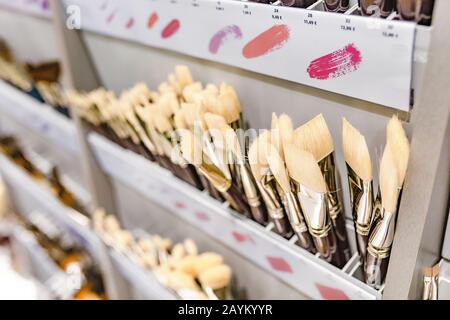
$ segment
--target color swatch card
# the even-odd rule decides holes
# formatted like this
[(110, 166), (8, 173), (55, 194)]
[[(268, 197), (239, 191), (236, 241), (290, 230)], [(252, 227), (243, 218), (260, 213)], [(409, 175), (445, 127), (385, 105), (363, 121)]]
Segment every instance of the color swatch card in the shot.
[(80, 13), (81, 28), (92, 31), (138, 42), (143, 44), (172, 50), (197, 57), (215, 61), (302, 84), (353, 97), (406, 111), (410, 109), (411, 84), (415, 29), (415, 24), (410, 23), (285, 7), (272, 6), (229, 0), (138, 0), (128, 1), (118, 0), (65, 0), (68, 12)]

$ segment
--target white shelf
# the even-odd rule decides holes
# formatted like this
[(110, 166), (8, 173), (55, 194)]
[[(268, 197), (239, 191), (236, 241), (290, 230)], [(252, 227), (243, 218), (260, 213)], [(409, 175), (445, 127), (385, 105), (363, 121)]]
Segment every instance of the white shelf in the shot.
[(137, 289), (144, 299), (149, 300), (178, 300), (178, 297), (172, 292), (161, 284), (151, 272), (140, 267), (123, 254), (119, 252), (114, 248), (110, 248), (109, 252), (115, 269), (131, 284), (133, 288)]
[(66, 207), (61, 203), (42, 185), (37, 182), (24, 171), (9, 160), (4, 156), (0, 154), (0, 172), (8, 188), (8, 192), (10, 196), (15, 209), (23, 215), (29, 215), (34, 211), (38, 211), (50, 215), (59, 225), (73, 236), (74, 240), (83, 246), (96, 257), (102, 257), (103, 244), (90, 227), (90, 220), (78, 212), (70, 208)]
[(103, 170), (110, 176), (138, 192), (152, 201), (167, 209), (187, 223), (194, 226), (268, 272), (277, 278), (310, 297), (316, 299), (381, 299), (381, 294), (345, 272), (323, 261), (252, 221), (234, 212), (207, 195), (176, 178), (167, 171), (142, 157), (122, 148), (97, 134), (91, 133), (88, 138), (92, 149)]
[(447, 260), (442, 260), (441, 263), (440, 267), (439, 284), (439, 289), (438, 296), (439, 300), (450, 300), (450, 262)]
[(79, 151), (77, 140), (77, 135), (75, 126), (72, 121), (57, 112), (51, 107), (36, 100), (32, 97), (4, 82), (0, 80), (0, 113), (13, 119), (18, 123), (30, 129), (39, 135), (50, 141), (60, 148), (69, 152), (77, 156)]
[[(314, 10), (275, 6), (232, 0), (151, 0), (135, 0), (131, 3), (119, 0), (102, 1), (82, 0), (64, 0), (65, 5), (78, 9), (83, 18), (82, 29), (155, 47), (172, 50), (188, 55), (214, 61), (321, 89), (372, 102), (408, 112), (410, 107), (411, 84), (415, 84), (421, 75), (421, 69), (427, 58), (429, 27), (416, 27), (415, 23), (317, 11), (322, 5), (314, 6)], [(314, 61), (331, 53), (338, 55), (352, 56), (352, 65), (330, 75), (318, 74)], [(272, 49), (263, 50), (267, 44), (274, 44)]]

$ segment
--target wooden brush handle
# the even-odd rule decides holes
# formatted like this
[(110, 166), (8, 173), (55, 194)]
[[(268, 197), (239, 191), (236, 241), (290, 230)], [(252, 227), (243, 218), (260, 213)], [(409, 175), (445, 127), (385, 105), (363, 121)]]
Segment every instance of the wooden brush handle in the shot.
[(389, 260), (389, 256), (384, 258), (379, 258), (373, 255), (369, 252), (367, 252), (366, 259), (366, 267), (364, 271), (365, 277), (365, 282), (370, 286), (378, 290), (383, 284), (387, 273), (387, 269)]
[(360, 261), (364, 271), (365, 269), (365, 264), (366, 264), (365, 260), (367, 253), (368, 239), (368, 235), (362, 235), (357, 232), (355, 234), (356, 240), (356, 244), (358, 252), (360, 257)]
[(308, 251), (314, 254), (317, 252), (312, 238), (309, 232), (307, 231), (303, 231), (305, 232), (297, 233), (296, 233), (298, 238), (297, 243), (299, 246)]
[(228, 201), (233, 209), (240, 213), (245, 215), (247, 218), (252, 219), (250, 208), (248, 204), (244, 198), (242, 193), (236, 186), (232, 184), (229, 189), (225, 192), (222, 193), (227, 201)]
[(267, 209), (263, 202), (259, 202), (261, 203), (257, 206), (250, 206), (250, 208), (253, 219), (254, 220), (260, 224), (262, 225), (266, 225), (268, 221), (268, 214)]
[(274, 224), (274, 231), (285, 238), (288, 239), (292, 237), (294, 233), (287, 217), (283, 215), (283, 218), (279, 219), (272, 219), (272, 220)]

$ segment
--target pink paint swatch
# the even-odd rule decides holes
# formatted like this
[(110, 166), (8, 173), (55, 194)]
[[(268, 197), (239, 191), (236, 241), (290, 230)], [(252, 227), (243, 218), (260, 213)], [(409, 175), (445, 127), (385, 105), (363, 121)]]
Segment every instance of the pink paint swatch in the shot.
[(321, 295), (323, 299), (328, 300), (349, 300), (349, 298), (343, 291), (323, 285), (322, 285), (318, 283), (315, 284)]
[(113, 12), (108, 16), (107, 21), (108, 24), (112, 22), (115, 17), (116, 13), (117, 12)]
[(148, 20), (147, 25), (148, 28), (152, 28), (154, 26), (158, 19), (159, 18), (157, 13), (155, 12), (153, 12), (150, 16)]
[(272, 257), (268, 256), (267, 259), (269, 262), (272, 268), (277, 271), (282, 272), (288, 273), (292, 273), (293, 271), (290, 265), (282, 258), (276, 257)]
[(168, 38), (175, 34), (178, 30), (180, 27), (180, 23), (178, 19), (173, 19), (173, 20), (169, 22), (163, 30), (161, 34), (161, 37), (164, 39)]
[(360, 51), (352, 43), (343, 48), (321, 57), (312, 61), (307, 69), (307, 71), (310, 77), (315, 79), (324, 80), (331, 78), (336, 78), (345, 75), (350, 72), (356, 71), (362, 61), (362, 57)]
[(240, 29), (237, 25), (229, 25), (215, 33), (213, 37), (211, 39), (209, 45), (209, 49), (210, 53), (215, 54), (216, 54), (225, 41), (232, 37), (236, 39), (238, 39), (242, 38), (242, 33)]
[(126, 25), (126, 28), (129, 29), (133, 27), (134, 26), (134, 22), (135, 22), (134, 18), (131, 17), (128, 21)]
[(289, 29), (287, 25), (281, 24), (283, 25), (276, 25), (263, 32), (247, 43), (243, 49), (243, 56), (248, 59), (253, 58), (259, 57), (266, 54), (270, 52), (281, 48), (289, 39)]

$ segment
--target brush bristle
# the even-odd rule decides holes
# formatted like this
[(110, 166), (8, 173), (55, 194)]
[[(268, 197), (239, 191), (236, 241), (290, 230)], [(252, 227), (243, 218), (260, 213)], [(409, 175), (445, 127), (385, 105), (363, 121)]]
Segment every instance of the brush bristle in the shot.
[(198, 249), (196, 244), (193, 240), (188, 238), (189, 239), (185, 239), (183, 243), (184, 243), (184, 245), (187, 255), (194, 256), (196, 256), (198, 253)]
[(200, 289), (195, 280), (191, 275), (181, 272), (175, 271), (168, 273), (168, 286), (174, 289), (175, 290), (187, 289), (198, 290)]
[(305, 124), (301, 126), (294, 131), (294, 143), (302, 149), (312, 153), (316, 161), (320, 161), (330, 154), (334, 151), (334, 146), (331, 134), (329, 130), (325, 120), (322, 114), (320, 114)]
[(364, 136), (355, 128), (343, 117), (343, 148), (345, 160), (352, 169), (363, 181), (368, 182), (372, 181), (372, 166), (369, 151)]
[(183, 158), (191, 164), (195, 166), (199, 166), (202, 162), (202, 152), (201, 147), (196, 139), (196, 138), (192, 132), (188, 130), (182, 130), (180, 133), (181, 141), (180, 146)]
[(236, 101), (236, 97), (230, 92), (222, 92), (218, 97), (218, 108), (220, 108), (221, 112), (221, 113), (224, 117), (227, 123), (230, 124), (238, 120), (239, 120), (240, 116), (240, 107), (239, 109), (238, 104)]
[(423, 269), (424, 278), (425, 277), (432, 277), (433, 275), (433, 268), (431, 267), (427, 267)]
[(226, 120), (220, 115), (219, 115), (209, 112), (204, 114), (204, 118), (208, 127), (208, 129), (212, 130), (214, 129), (219, 130), (222, 132), (227, 126)]
[(164, 133), (173, 131), (173, 128), (168, 118), (163, 115), (164, 114), (159, 113), (155, 113), (154, 115), (153, 113), (153, 122), (157, 131), (161, 133)]
[(269, 169), (269, 164), (268, 164), (265, 150), (267, 150), (267, 146), (269, 145), (271, 140), (271, 136), (269, 131), (265, 131), (259, 135), (251, 145), (249, 149), (248, 156), (250, 166), (253, 174), (256, 180), (260, 181), (262, 177), (268, 173)]
[(196, 261), (196, 270), (197, 274), (199, 274), (205, 270), (216, 266), (219, 265), (223, 264), (224, 260), (222, 256), (216, 253), (211, 252), (207, 252), (198, 256), (197, 260)]
[(282, 138), (280, 130), (280, 122), (276, 113), (272, 113), (271, 129), (271, 139), (272, 143), (274, 146), (279, 152), (280, 157), (283, 159), (284, 157), (284, 153), (282, 143)]
[(440, 266), (441, 265), (437, 264), (432, 268), (432, 271), (433, 277), (438, 277), (440, 273)]
[(214, 290), (224, 288), (228, 286), (231, 280), (232, 275), (231, 268), (226, 265), (220, 265), (208, 269), (203, 272), (199, 275), (199, 280), (202, 285), (210, 288)]
[(201, 92), (203, 89), (203, 87), (201, 83), (200, 82), (196, 82), (186, 86), (183, 90), (183, 94), (182, 92), (183, 97), (186, 102), (195, 102), (197, 98), (197, 97)]
[(306, 151), (293, 144), (287, 144), (285, 147), (285, 153), (286, 163), (290, 177), (299, 183), (316, 192), (325, 193), (327, 192), (327, 186), (321, 171), (313, 154)]
[(410, 151), (410, 147), (408, 139), (402, 125), (400, 121), (396, 115), (394, 115), (389, 122), (387, 126), (387, 143), (391, 145), (391, 148), (394, 158), (398, 172), (398, 188), (402, 188), (405, 178), (408, 164), (409, 160)]
[(196, 256), (187, 256), (185, 257), (179, 261), (175, 267), (178, 270), (182, 272), (190, 275), (194, 277), (197, 277), (197, 263), (198, 257)]
[(241, 112), (241, 107), (240, 103), (239, 98), (236, 92), (232, 86), (224, 82), (222, 82), (220, 86), (220, 93), (228, 93), (233, 96), (234, 103), (235, 103), (234, 107), (233, 107), (238, 114)]
[(180, 109), (174, 114), (174, 124), (177, 129), (186, 129), (188, 128), (186, 120), (184, 115), (184, 111)]
[(390, 145), (386, 144), (380, 164), (380, 188), (383, 208), (390, 212), (394, 213), (397, 209), (398, 195), (398, 172), (396, 166), (395, 160)]
[(292, 143), (294, 137), (294, 133), (293, 124), (291, 119), (288, 115), (284, 114), (283, 114), (279, 117), (278, 122), (280, 133), (280, 137), (282, 145), (288, 144)]
[(175, 74), (179, 84), (180, 85), (182, 89), (183, 88), (193, 83), (193, 78), (190, 71), (188, 67), (183, 65), (177, 65), (175, 68)]
[(284, 161), (281, 158), (277, 149), (271, 144), (267, 151), (267, 159), (272, 173), (279, 184), (282, 188), (284, 192), (291, 192), (290, 181)]

